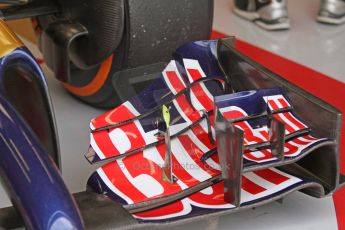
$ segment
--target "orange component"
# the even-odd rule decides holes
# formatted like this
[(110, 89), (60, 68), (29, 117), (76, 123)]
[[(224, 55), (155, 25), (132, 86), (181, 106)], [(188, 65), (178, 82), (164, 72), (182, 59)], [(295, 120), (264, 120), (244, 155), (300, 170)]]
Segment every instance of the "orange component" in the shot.
[(90, 96), (98, 92), (105, 82), (109, 74), (112, 64), (113, 59), (113, 55), (112, 55), (106, 59), (101, 65), (95, 77), (91, 82), (84, 86), (73, 86), (66, 83), (62, 85), (70, 92), (78, 96), (87, 97), (85, 96)]

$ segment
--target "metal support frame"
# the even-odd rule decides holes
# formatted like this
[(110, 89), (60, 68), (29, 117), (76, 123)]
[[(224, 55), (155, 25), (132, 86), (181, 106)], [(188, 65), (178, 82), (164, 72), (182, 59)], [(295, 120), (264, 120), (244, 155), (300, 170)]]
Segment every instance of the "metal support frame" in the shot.
[(231, 123), (224, 121), (225, 122), (217, 121), (215, 127), (216, 125), (216, 136), (218, 153), (222, 172), (222, 176), (224, 181), (224, 200), (229, 203), (235, 205), (233, 206), (239, 207), (240, 205), (242, 173), (243, 165), (243, 155), (244, 147), (243, 142), (244, 132), (231, 124)]

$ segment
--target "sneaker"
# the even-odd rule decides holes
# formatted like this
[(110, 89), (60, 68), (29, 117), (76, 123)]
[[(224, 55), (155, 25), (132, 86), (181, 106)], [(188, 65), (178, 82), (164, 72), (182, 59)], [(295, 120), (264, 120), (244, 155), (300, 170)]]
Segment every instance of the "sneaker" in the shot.
[(322, 0), (321, 3), (320, 10), (317, 19), (317, 21), (324, 23), (330, 24), (334, 24), (336, 25), (341, 24), (345, 22), (345, 0)]
[(259, 26), (267, 30), (282, 30), (290, 28), (290, 22), (287, 11), (287, 5), (286, 0), (235, 0), (234, 13), (241, 17), (246, 19), (252, 21)]

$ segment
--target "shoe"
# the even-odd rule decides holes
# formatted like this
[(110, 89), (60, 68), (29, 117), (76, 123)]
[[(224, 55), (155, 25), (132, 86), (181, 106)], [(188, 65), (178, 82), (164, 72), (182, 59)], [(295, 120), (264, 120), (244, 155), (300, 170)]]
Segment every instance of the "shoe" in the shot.
[(342, 24), (345, 22), (345, 0), (322, 0), (321, 3), (320, 10), (317, 19), (318, 22), (324, 23), (337, 25)]
[(235, 0), (234, 13), (239, 16), (248, 20), (252, 21), (259, 26), (267, 30), (282, 30), (290, 28), (290, 21), (288, 16), (286, 0)]

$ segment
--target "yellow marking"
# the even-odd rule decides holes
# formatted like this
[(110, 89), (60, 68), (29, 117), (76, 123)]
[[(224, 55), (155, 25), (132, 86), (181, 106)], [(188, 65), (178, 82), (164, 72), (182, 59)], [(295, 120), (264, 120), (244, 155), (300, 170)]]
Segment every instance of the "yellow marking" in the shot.
[(170, 125), (170, 113), (168, 107), (165, 105), (163, 105), (162, 108), (162, 112), (163, 118), (166, 124), (167, 129)]
[(15, 49), (19, 47), (23, 46), (23, 44), (19, 39), (6, 24), (3, 20), (0, 20), (0, 58), (4, 57)]

